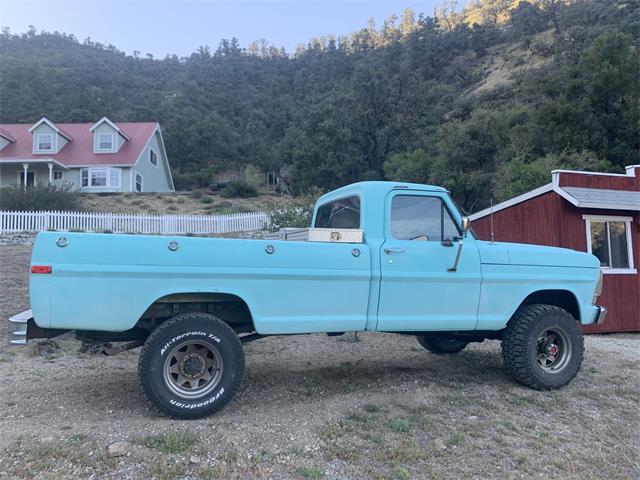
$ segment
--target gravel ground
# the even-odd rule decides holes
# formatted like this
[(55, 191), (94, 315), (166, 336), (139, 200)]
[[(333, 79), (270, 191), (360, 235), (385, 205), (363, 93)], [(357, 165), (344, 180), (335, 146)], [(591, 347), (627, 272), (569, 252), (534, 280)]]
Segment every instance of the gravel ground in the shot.
[[(35, 342), (23, 348), (6, 348), (4, 328), (0, 337), (0, 478), (317, 478), (340, 479), (381, 478), (640, 478), (640, 335), (588, 336), (583, 370), (569, 387), (553, 392), (538, 392), (519, 386), (508, 377), (499, 357), (499, 343), (494, 341), (471, 345), (458, 355), (440, 357), (424, 351), (412, 337), (381, 334), (335, 337), (317, 335), (270, 338), (246, 345), (247, 365), (245, 384), (236, 398), (225, 410), (209, 418), (195, 421), (177, 421), (161, 417), (146, 408), (138, 392), (136, 375), (137, 349), (111, 357), (79, 353), (80, 344), (72, 337), (56, 339), (62, 349), (52, 352)], [(0, 252), (0, 319), (27, 307), (27, 275), (30, 247), (1, 247)], [(114, 441), (113, 452), (124, 455), (110, 458), (108, 448)]]

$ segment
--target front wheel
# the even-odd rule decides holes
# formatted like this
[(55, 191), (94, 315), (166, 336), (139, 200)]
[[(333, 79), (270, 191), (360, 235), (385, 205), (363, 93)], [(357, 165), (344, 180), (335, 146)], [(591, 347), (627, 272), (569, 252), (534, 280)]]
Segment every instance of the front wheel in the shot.
[(424, 348), (433, 353), (438, 354), (450, 354), (459, 352), (465, 348), (468, 344), (468, 342), (460, 340), (422, 335), (416, 337), (418, 341)]
[(194, 419), (209, 415), (223, 408), (233, 397), (242, 383), (245, 363), (243, 348), (238, 336), (226, 323), (211, 315), (199, 313), (191, 313), (177, 316), (163, 323), (150, 334), (143, 347), (140, 355), (138, 369), (141, 393), (147, 402), (161, 412), (172, 417), (182, 419)]
[(502, 340), (502, 355), (504, 363), (517, 382), (534, 389), (541, 390), (557, 389), (569, 383), (580, 369), (583, 357), (584, 343), (582, 333), (576, 320), (566, 311), (553, 305), (526, 305), (518, 310), (507, 326)]

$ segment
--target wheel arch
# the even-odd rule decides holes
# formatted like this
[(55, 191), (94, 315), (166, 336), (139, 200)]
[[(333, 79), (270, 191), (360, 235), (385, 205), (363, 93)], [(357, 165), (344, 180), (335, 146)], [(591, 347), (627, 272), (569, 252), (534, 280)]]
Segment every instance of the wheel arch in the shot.
[(241, 331), (256, 330), (254, 310), (245, 297), (237, 292), (217, 291), (191, 291), (187, 289), (162, 294), (149, 304), (143, 313), (138, 318), (137, 325), (153, 319), (161, 319), (156, 325), (169, 318), (184, 313), (206, 313), (215, 315), (233, 328)]
[(513, 314), (511, 318), (515, 315), (518, 309), (524, 305), (541, 304), (552, 305), (561, 308), (571, 314), (577, 322), (581, 322), (581, 315), (579, 303), (575, 294), (571, 291), (567, 289), (543, 289), (530, 293), (520, 304)]

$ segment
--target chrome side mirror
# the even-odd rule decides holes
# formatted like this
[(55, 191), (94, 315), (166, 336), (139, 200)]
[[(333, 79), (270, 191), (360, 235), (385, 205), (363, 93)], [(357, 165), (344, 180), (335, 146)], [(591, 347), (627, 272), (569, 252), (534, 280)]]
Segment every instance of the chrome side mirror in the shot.
[(470, 221), (469, 217), (463, 217), (461, 221), (461, 227), (463, 234), (466, 234), (469, 230), (471, 227), (471, 219)]
[[(454, 263), (452, 267), (447, 269), (447, 271), (452, 273), (457, 271), (457, 268), (459, 263), (462, 250), (463, 243), (463, 239), (461, 238), (458, 243), (458, 248)], [(466, 237), (467, 233), (471, 226), (471, 220), (467, 217), (463, 217), (461, 221), (461, 228), (463, 237)]]

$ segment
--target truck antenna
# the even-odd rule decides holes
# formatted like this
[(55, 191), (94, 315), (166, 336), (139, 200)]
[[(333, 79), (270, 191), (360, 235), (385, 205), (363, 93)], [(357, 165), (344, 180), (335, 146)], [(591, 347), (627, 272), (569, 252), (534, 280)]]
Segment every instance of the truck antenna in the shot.
[(494, 231), (493, 212), (493, 199), (491, 196), (490, 203), (490, 233), (491, 243), (494, 243)]

